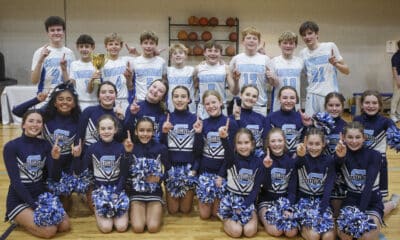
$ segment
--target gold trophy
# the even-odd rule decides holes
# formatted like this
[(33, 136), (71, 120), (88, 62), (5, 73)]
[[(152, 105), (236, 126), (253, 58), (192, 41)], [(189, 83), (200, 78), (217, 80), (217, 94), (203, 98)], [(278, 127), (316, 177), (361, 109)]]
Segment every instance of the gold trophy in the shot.
[[(100, 72), (100, 71), (104, 66), (107, 60), (105, 54), (92, 54), (92, 63), (95, 68), (96, 68), (96, 71)], [(99, 77), (98, 79), (94, 79), (93, 84), (95, 85), (99, 85), (101, 83), (101, 79)]]

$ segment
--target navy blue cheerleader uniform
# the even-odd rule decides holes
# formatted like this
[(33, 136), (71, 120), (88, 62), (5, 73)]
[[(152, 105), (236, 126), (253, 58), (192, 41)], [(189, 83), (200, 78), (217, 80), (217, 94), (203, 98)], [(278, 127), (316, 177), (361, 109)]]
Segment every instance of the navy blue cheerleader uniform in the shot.
[[(131, 201), (142, 201), (144, 202), (159, 201), (163, 204), (162, 196), (163, 198), (163, 192), (161, 187), (161, 183), (163, 179), (162, 171), (161, 169), (163, 164), (165, 169), (170, 169), (170, 164), (168, 161), (168, 151), (165, 145), (157, 143), (152, 139), (149, 143), (145, 144), (139, 143), (141, 142), (134, 143), (134, 148), (132, 154), (132, 158), (128, 180), (127, 189), (128, 194)], [(150, 175), (156, 175), (160, 177), (160, 182), (153, 184), (154, 187), (149, 190), (148, 185), (143, 187), (143, 184), (138, 184), (136, 183), (145, 180), (146, 176), (142, 176), (142, 179), (135, 179), (131, 168), (138, 165), (152, 169), (158, 168), (158, 172), (154, 172), (154, 173)], [(158, 166), (154, 166), (155, 163)], [(145, 169), (139, 169), (141, 171)]]
[(51, 145), (45, 140), (34, 137), (29, 137), (23, 134), (22, 136), (7, 143), (4, 147), (3, 156), (5, 164), (10, 180), (10, 184), (7, 197), (6, 209), (6, 220), (12, 220), (22, 211), (27, 208), (34, 210), (37, 206), (35, 202), (38, 196), (46, 191), (45, 180), (47, 175), (52, 175), (53, 171), (51, 153)]
[[(61, 172), (64, 172), (69, 174), (73, 174), (74, 164), (76, 164), (76, 159), (74, 162), (74, 158), (71, 153), (71, 146), (77, 138), (78, 127), (79, 119), (69, 115), (67, 116), (61, 114), (57, 112), (55, 114), (51, 119), (46, 114), (45, 110), (46, 106), (39, 111), (44, 115), (44, 120), (45, 120), (42, 133), (44, 139), (45, 139), (53, 146), (58, 137), (58, 145), (61, 149), (61, 154), (60, 159), (56, 160), (53, 164), (55, 165), (53, 178), (52, 180), (56, 181), (60, 180)], [(13, 113), (21, 118), (27, 110), (41, 102), (35, 97), (35, 98), (21, 104), (13, 108)]]
[(337, 162), (341, 170), (345, 180), (345, 184), (347, 188), (347, 195), (342, 204), (342, 208), (346, 206), (356, 206), (363, 212), (377, 217), (382, 223), (383, 211), (384, 208), (379, 187), (379, 172), (381, 168), (380, 166), (382, 162), (380, 153), (374, 150), (369, 149), (363, 146), (360, 150), (353, 151), (348, 148), (345, 158), (337, 158)]
[(303, 125), (300, 113), (294, 110), (288, 111), (279, 110), (269, 114), (266, 118), (266, 133), (268, 133), (271, 128), (280, 128), (284, 132), (286, 139), (286, 145), (290, 153), (293, 154), (296, 152), (296, 148), (302, 138), (303, 132), (305, 129)]
[[(326, 140), (327, 144), (324, 153), (328, 155), (334, 156), (335, 155), (336, 147), (340, 139), (340, 133), (343, 133), (343, 129), (347, 123), (340, 117), (336, 117), (338, 118), (333, 118), (335, 127), (331, 130), (330, 134), (326, 134)], [(336, 166), (336, 178), (334, 188), (331, 197), (334, 199), (344, 199), (346, 195), (346, 192), (344, 184), (344, 179), (342, 174), (340, 168)]]
[(250, 130), (252, 132), (256, 142), (256, 148), (261, 150), (263, 149), (264, 141), (265, 140), (267, 131), (266, 130), (266, 121), (264, 116), (250, 109), (241, 108), (240, 120), (235, 120), (233, 115), (229, 116), (233, 120), (237, 122), (238, 128), (246, 128)]
[[(201, 153), (201, 149), (197, 147), (199, 144), (201, 137), (201, 133), (195, 133), (195, 130), (193, 129), (193, 125), (197, 120), (197, 116), (193, 114), (188, 110), (180, 111), (176, 110), (170, 114), (170, 121), (174, 128), (167, 133), (162, 134), (161, 142), (165, 144), (168, 148), (168, 158), (171, 165), (170, 167), (174, 167), (174, 169), (183, 168), (184, 171), (188, 170), (193, 171), (198, 168), (199, 160), (199, 156)], [(173, 181), (173, 179), (168, 177), (166, 181)], [(165, 169), (167, 173), (171, 168)], [(168, 183), (166, 188), (170, 191)], [(185, 174), (190, 174), (186, 171)], [(164, 125), (162, 123), (160, 126)]]
[(163, 126), (159, 124), (166, 118), (166, 111), (161, 108), (159, 103), (154, 104), (147, 101), (148, 100), (144, 100), (137, 103), (140, 107), (140, 109), (138, 113), (134, 115), (131, 113), (129, 107), (127, 108), (125, 116), (124, 126), (125, 132), (129, 129), (132, 134), (134, 132), (136, 123), (138, 119), (145, 117), (147, 117), (151, 119), (154, 123), (154, 137), (153, 137), (156, 142), (160, 142), (161, 134), (161, 128)]
[(289, 153), (286, 153), (281, 156), (276, 156), (272, 154), (270, 156), (273, 161), (272, 166), (266, 169), (266, 176), (263, 180), (261, 190), (258, 197), (258, 209), (269, 206), (275, 201), (282, 197), (288, 198), (291, 204), (294, 204), (296, 200), (296, 180), (297, 182), (295, 171), (295, 160), (291, 157), (290, 157)]
[(386, 153), (387, 145), (386, 132), (388, 128), (396, 124), (392, 120), (381, 115), (379, 113), (373, 116), (370, 116), (364, 113), (359, 116), (355, 117), (353, 121), (358, 121), (363, 124), (364, 128), (364, 133), (367, 139), (364, 144), (367, 148), (372, 149), (377, 151), (382, 154), (379, 184), (382, 197), (388, 196), (388, 173)]
[[(296, 209), (299, 215), (299, 224), (303, 227), (310, 227), (315, 231), (321, 234), (325, 232), (330, 231), (334, 228), (333, 218), (332, 213), (329, 207), (331, 193), (335, 182), (335, 162), (332, 156), (323, 154), (316, 157), (313, 157), (307, 153), (304, 157), (298, 157), (295, 164), (297, 177), (297, 200)], [(321, 224), (312, 220), (321, 219), (326, 224)]]
[[(263, 164), (263, 159), (252, 152), (249, 156), (245, 157), (237, 153), (235, 153), (227, 138), (221, 140), (223, 146), (225, 151), (225, 158), (224, 167), (226, 170), (227, 179), (226, 190), (229, 190), (222, 198), (219, 211), (220, 215), (224, 218), (232, 218), (232, 215), (238, 214), (233, 212), (236, 204), (241, 204), (241, 210), (239, 218), (242, 224), (246, 224), (251, 218), (252, 211), (255, 211), (255, 204), (257, 196), (259, 192), (262, 180), (265, 178), (265, 168)], [(232, 199), (236, 197), (242, 197), (236, 201)]]

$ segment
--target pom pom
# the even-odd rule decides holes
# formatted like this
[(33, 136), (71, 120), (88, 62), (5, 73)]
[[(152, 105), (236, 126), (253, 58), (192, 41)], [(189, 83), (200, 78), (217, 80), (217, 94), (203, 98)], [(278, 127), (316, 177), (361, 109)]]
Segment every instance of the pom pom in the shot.
[(315, 114), (314, 114), (312, 118), (314, 121), (314, 126), (321, 129), (326, 133), (324, 134), (330, 134), (331, 132), (335, 127), (335, 122), (331, 115), (329, 113), (325, 112), (319, 112)]
[(129, 208), (129, 199), (124, 191), (117, 192), (117, 187), (109, 185), (107, 186), (102, 185), (100, 188), (96, 189), (92, 192), (92, 198), (95, 206), (96, 212), (99, 216), (106, 217), (106, 218), (117, 217), (121, 216), (127, 212)]
[(176, 198), (180, 198), (185, 196), (187, 191), (193, 188), (197, 185), (197, 178), (190, 173), (192, 173), (190, 164), (184, 166), (171, 167), (171, 168), (168, 172), (168, 177), (166, 180), (166, 187), (171, 196)]
[(161, 162), (157, 159), (137, 158), (137, 161), (131, 167), (130, 171), (132, 179), (131, 180), (133, 189), (139, 192), (147, 192), (151, 193), (156, 191), (157, 188), (161, 188), (159, 183), (150, 183), (146, 181), (147, 177), (152, 176), (161, 177), (163, 176)]
[(265, 156), (265, 154), (263, 150), (261, 149), (255, 149), (254, 155), (257, 157), (261, 158)]
[(38, 196), (38, 201), (36, 202), (38, 206), (34, 211), (33, 216), (34, 214), (34, 223), (39, 226), (49, 226), (56, 225), (62, 222), (63, 219), (66, 213), (58, 197), (51, 193), (47, 192), (46, 192)]
[(220, 205), (218, 212), (219, 216), (223, 219), (230, 219), (234, 221), (239, 222), (238, 221), (243, 225), (247, 224), (251, 219), (252, 215), (252, 213), (255, 209), (254, 204), (249, 205), (251, 206), (246, 206), (245, 203), (244, 199), (242, 196), (229, 192), (223, 196), (221, 200)]
[(87, 169), (81, 173), (77, 178), (75, 187), (74, 191), (81, 194), (86, 193), (89, 188), (90, 184), (92, 183), (93, 177), (92, 173)]
[(366, 214), (361, 211), (356, 207), (350, 206), (346, 206), (340, 210), (340, 214), (337, 220), (338, 227), (342, 232), (355, 238), (359, 238), (365, 233), (377, 228), (377, 227), (373, 220)]
[(301, 198), (295, 206), (296, 212), (296, 218), (298, 218), (302, 226), (311, 227), (315, 231), (319, 233), (319, 234), (324, 233), (333, 229), (334, 225), (332, 213), (329, 208), (321, 215), (319, 212), (320, 206), (320, 199), (318, 198), (315, 199)]
[(62, 195), (66, 196), (70, 195), (75, 188), (77, 182), (77, 178), (75, 176), (62, 172), (62, 175), (58, 183), (51, 180), (50, 179), (47, 183), (49, 191), (58, 196)]
[(392, 148), (396, 150), (396, 152), (399, 152), (400, 150), (400, 129), (399, 129), (394, 125), (393, 125), (389, 127), (386, 132), (387, 140), (387, 142), (390, 148)]
[(216, 198), (220, 199), (222, 198), (225, 187), (223, 186), (227, 183), (225, 182), (222, 187), (217, 187), (216, 183), (215, 185), (215, 181), (217, 178), (217, 174), (204, 173), (199, 176), (198, 182), (198, 186), (196, 190), (196, 193), (198, 198), (200, 202), (205, 203), (213, 203)]
[[(293, 209), (290, 205), (290, 201), (286, 198), (279, 198), (279, 199), (275, 201), (270, 203), (267, 207), (267, 210), (264, 217), (269, 224), (274, 225), (276, 226), (278, 230), (283, 231), (289, 231), (293, 229), (298, 227), (298, 224), (295, 218), (295, 213), (294, 215)], [(290, 216), (286, 214), (286, 212), (291, 212), (292, 214)]]

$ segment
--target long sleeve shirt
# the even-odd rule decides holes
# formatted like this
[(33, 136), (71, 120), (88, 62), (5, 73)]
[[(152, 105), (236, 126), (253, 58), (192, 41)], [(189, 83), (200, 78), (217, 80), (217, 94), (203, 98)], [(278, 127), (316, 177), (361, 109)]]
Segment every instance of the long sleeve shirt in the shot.
[[(261, 149), (263, 148), (264, 139), (266, 138), (266, 132), (267, 134), (266, 125), (266, 120), (264, 116), (250, 109), (241, 108), (240, 120), (235, 120), (238, 126), (238, 128), (246, 128), (250, 130), (253, 134), (254, 137), (256, 141), (256, 148)], [(232, 115), (229, 117), (233, 120), (234, 120), (234, 116)]]
[(46, 190), (45, 185), (46, 175), (51, 176), (53, 174), (51, 152), (51, 145), (45, 140), (34, 137), (29, 137), (23, 134), (22, 136), (10, 141), (4, 146), (3, 155), (4, 161), (10, 181), (9, 194), (15, 194), (23, 201), (33, 208), (36, 207), (35, 201), (37, 196)]
[(272, 166), (266, 169), (266, 177), (263, 179), (261, 191), (259, 197), (259, 201), (273, 201), (277, 200), (281, 197), (287, 197), (292, 204), (294, 204), (296, 199), (296, 188), (297, 176), (295, 166), (295, 159), (291, 158), (288, 152), (280, 156), (276, 156), (272, 154), (270, 156), (273, 161)]
[(379, 173), (382, 156), (376, 151), (362, 147), (361, 149), (354, 151), (348, 149), (345, 158), (340, 158), (336, 157), (337, 163), (339, 165), (343, 175), (348, 192), (347, 191), (347, 196), (344, 201), (345, 205), (347, 202), (356, 203), (361, 211), (365, 211), (370, 203), (381, 203), (382, 198), (379, 191)]
[(335, 169), (335, 164), (332, 156), (328, 155), (321, 155), (317, 157), (313, 157), (307, 153), (304, 157), (298, 157), (296, 162), (297, 178), (298, 182), (297, 193), (297, 199), (304, 198), (321, 198), (320, 211), (321, 213), (324, 212), (329, 205), (329, 201), (334, 184), (336, 176)]
[(286, 139), (286, 145), (290, 153), (295, 153), (297, 145), (300, 143), (304, 129), (302, 122), (300, 113), (296, 112), (295, 110), (289, 111), (284, 111), (280, 110), (269, 114), (266, 118), (266, 132), (268, 133), (271, 128), (281, 128), (285, 135)]
[(136, 123), (138, 119), (145, 117), (147, 117), (151, 119), (154, 123), (154, 137), (153, 135), (154, 140), (158, 142), (160, 141), (161, 133), (161, 128), (160, 123), (164, 120), (166, 116), (164, 110), (162, 109), (161, 108), (159, 103), (155, 104), (151, 103), (146, 100), (142, 101), (141, 101), (137, 104), (141, 107), (140, 108), (139, 112), (135, 115), (131, 113), (129, 108), (127, 108), (125, 116), (124, 127), (125, 131), (129, 129), (132, 134), (134, 132)]
[[(226, 175), (225, 170), (223, 167), (224, 157), (224, 148), (220, 139), (219, 135), (218, 130), (221, 126), (225, 126), (227, 121), (227, 117), (222, 114), (216, 117), (209, 117), (203, 121), (202, 140), (199, 146), (200, 149), (202, 149), (202, 156), (200, 160), (199, 170), (198, 171), (200, 175), (205, 172), (217, 174), (222, 177)], [(230, 121), (228, 130), (229, 134), (229, 141), (233, 142), (232, 141), (238, 129), (236, 122)]]
[(93, 144), (89, 147), (85, 153), (83, 160), (84, 166), (81, 172), (86, 169), (88, 169), (93, 172), (94, 180), (94, 184), (96, 188), (102, 185), (116, 185), (119, 192), (125, 188), (126, 181), (128, 174), (128, 168), (130, 160), (130, 154), (125, 152), (124, 145), (115, 141), (109, 142), (105, 142), (101, 140), (98, 142)]
[(229, 191), (244, 197), (245, 205), (248, 206), (255, 203), (258, 194), (260, 189), (262, 179), (266, 178), (265, 177), (265, 168), (263, 164), (263, 159), (254, 155), (253, 153), (246, 157), (240, 155), (234, 152), (232, 147), (227, 139), (221, 139), (223, 146), (225, 150), (225, 163), (224, 165), (227, 172), (227, 188)]
[[(188, 110), (182, 111), (178, 111), (176, 110), (170, 114), (170, 121), (174, 128), (167, 133), (162, 134), (161, 142), (167, 145), (168, 149), (168, 155), (169, 161), (171, 165), (182, 164), (192, 164), (192, 170), (198, 169), (199, 159), (201, 153), (201, 149), (197, 147), (201, 139), (201, 134), (196, 134), (193, 128), (193, 124), (197, 121), (197, 117)], [(164, 122), (159, 125), (162, 126)]]

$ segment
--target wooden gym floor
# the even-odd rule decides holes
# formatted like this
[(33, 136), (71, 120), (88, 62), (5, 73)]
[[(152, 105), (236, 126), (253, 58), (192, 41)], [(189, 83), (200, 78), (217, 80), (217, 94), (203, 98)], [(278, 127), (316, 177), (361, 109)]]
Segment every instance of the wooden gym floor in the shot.
[[(100, 233), (96, 226), (94, 216), (90, 216), (87, 208), (81, 202), (78, 196), (74, 195), (73, 199), (74, 203), (74, 207), (72, 208), (71, 215), (79, 215), (79, 217), (71, 217), (72, 231), (57, 235), (55, 239), (114, 239), (126, 239), (139, 238), (144, 240), (149, 239), (193, 239), (198, 240), (221, 239), (229, 239), (229, 237), (224, 233), (221, 222), (217, 220), (204, 221), (199, 219), (196, 203), (191, 215), (184, 215), (170, 216), (165, 209), (164, 223), (160, 232), (155, 234), (144, 233), (142, 234), (135, 234), (130, 229), (124, 233), (118, 233), (104, 234)], [(389, 178), (389, 193), (400, 193), (400, 153), (398, 154), (392, 150), (388, 150)], [(400, 239), (400, 211), (397, 209), (384, 219), (387, 226), (382, 231), (386, 238), (391, 240)], [(9, 178), (8, 178), (3, 159), (3, 149), (1, 146), (0, 175), (0, 218), (3, 219), (5, 212), (5, 201), (9, 184)], [(2, 146), (11, 139), (20, 136), (21, 132), (19, 125), (0, 125), (0, 145)], [(7, 239), (37, 239), (22, 229), (17, 227), (10, 235)], [(265, 240), (272, 239), (279, 239), (267, 235), (260, 225), (257, 235), (252, 239), (261, 239)], [(10, 223), (0, 221), (0, 236), (7, 228)]]

